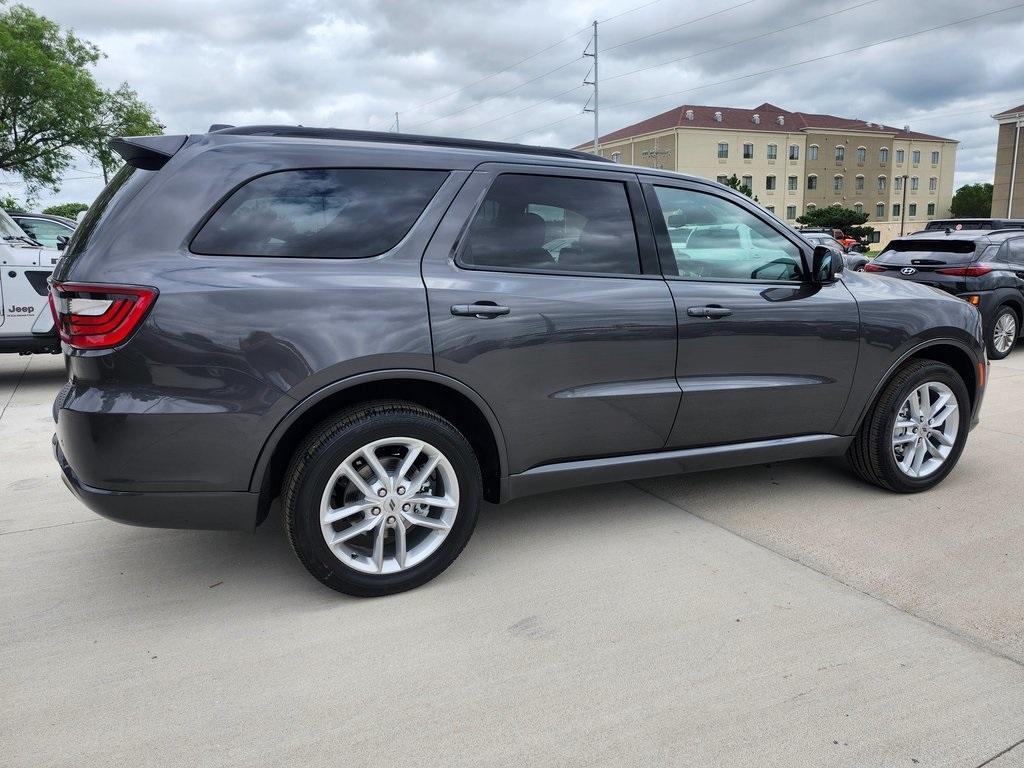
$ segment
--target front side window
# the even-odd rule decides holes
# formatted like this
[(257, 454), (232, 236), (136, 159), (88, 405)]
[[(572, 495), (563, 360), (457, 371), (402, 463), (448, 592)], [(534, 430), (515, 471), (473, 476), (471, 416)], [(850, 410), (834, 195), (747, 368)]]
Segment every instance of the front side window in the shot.
[(718, 144), (718, 159), (724, 159), (728, 158), (728, 143), (722, 142)]
[(745, 143), (743, 146), (743, 159), (752, 159), (754, 155), (754, 147), (752, 143)]
[(767, 147), (767, 159), (773, 160), (777, 159), (777, 154), (778, 148), (776, 144), (768, 144)]
[(818, 160), (818, 155), (819, 149), (818, 145), (810, 145), (808, 149), (808, 159), (814, 161)]
[[(731, 201), (696, 191), (657, 186), (656, 192), (666, 222), (682, 223), (688, 231), (685, 238), (672, 238), (675, 270), (666, 264), (667, 271), (677, 271), (680, 277), (688, 279), (759, 281), (797, 280), (802, 276), (802, 262), (799, 248), (759, 217)], [(787, 218), (795, 218), (795, 205), (787, 208)]]
[(18, 219), (19, 224), (24, 232), (47, 248), (56, 249), (59, 237), (70, 237), (74, 230), (49, 220), (29, 218)]
[(216, 255), (305, 258), (364, 258), (388, 252), (405, 236), (448, 176), (447, 171), (388, 169), (316, 169), (278, 172), (255, 178), (234, 192), (218, 209), (192, 241), (191, 249), (194, 253)]
[(640, 273), (639, 256), (632, 215), (625, 186), (623, 182), (522, 174), (502, 174), (492, 185), (474, 217), (457, 263), (468, 268), (635, 275)]
[(799, 145), (793, 144), (789, 146), (789, 160), (798, 160), (800, 155), (800, 151)]

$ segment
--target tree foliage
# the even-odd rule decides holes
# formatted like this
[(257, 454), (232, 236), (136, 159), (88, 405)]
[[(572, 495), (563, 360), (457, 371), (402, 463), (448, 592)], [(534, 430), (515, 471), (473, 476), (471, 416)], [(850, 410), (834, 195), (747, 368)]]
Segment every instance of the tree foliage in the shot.
[(15, 197), (10, 193), (5, 193), (0, 196), (0, 209), (7, 211), (22, 210), (26, 210), (27, 205)]
[(725, 181), (725, 185), (749, 197), (753, 196), (752, 189), (747, 185), (742, 183), (738, 176), (735, 173)]
[(874, 231), (873, 227), (863, 226), (870, 216), (866, 213), (857, 211), (837, 204), (808, 211), (795, 220), (800, 225), (842, 230), (846, 235), (859, 239), (869, 238)]
[(987, 218), (991, 216), (993, 191), (993, 185), (988, 183), (978, 183), (961, 186), (954, 194), (950, 208), (951, 215), (956, 218)]
[(89, 204), (78, 202), (69, 202), (50, 206), (44, 209), (42, 213), (53, 215), (62, 216), (67, 218), (74, 219), (82, 211), (87, 210)]
[(30, 195), (38, 188), (59, 189), (61, 176), (73, 162), (75, 151), (83, 152), (108, 173), (117, 164), (105, 146), (108, 138), (119, 133), (151, 133), (161, 131), (148, 106), (125, 84), (113, 91), (104, 91), (96, 82), (91, 70), (102, 55), (96, 46), (21, 4), (0, 9), (0, 171), (18, 174), (27, 184)]

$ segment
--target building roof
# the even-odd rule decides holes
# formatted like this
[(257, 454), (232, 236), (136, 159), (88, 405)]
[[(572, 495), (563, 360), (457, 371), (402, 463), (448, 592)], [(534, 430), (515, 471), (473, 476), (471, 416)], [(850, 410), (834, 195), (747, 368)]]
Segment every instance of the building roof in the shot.
[[(777, 132), (784, 131), (795, 132), (819, 130), (836, 130), (855, 131), (859, 133), (875, 133), (896, 138), (955, 142), (955, 140), (857, 119), (830, 115), (789, 111), (767, 102), (753, 109), (700, 105), (682, 105), (600, 137), (598, 142), (605, 143), (645, 134), (677, 128), (706, 128), (732, 130)], [(720, 114), (721, 119), (716, 119), (716, 114)], [(577, 146), (585, 146), (588, 142)]]
[(1024, 113), (1024, 103), (1018, 106), (1004, 111), (992, 116), (997, 119), (1001, 117), (1008, 117), (1013, 116), (1017, 114)]

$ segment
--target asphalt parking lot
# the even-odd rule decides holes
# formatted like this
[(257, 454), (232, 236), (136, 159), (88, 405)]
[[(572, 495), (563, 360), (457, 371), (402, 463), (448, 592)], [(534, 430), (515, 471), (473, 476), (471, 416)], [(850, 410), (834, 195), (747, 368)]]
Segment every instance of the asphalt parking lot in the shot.
[(982, 418), (955, 473), (932, 493), (898, 498), (858, 482), (836, 461), (801, 462), (562, 492), (485, 510), (468, 549), (444, 576), (417, 590), (385, 599), (356, 600), (333, 593), (309, 577), (288, 549), (275, 515), (254, 534), (149, 530), (110, 523), (91, 514), (64, 489), (50, 453), (50, 404), (64, 377), (60, 358), (0, 356), (0, 764), (7, 766), (479, 765), (884, 766), (1023, 766), (1024, 705), (1024, 350), (994, 365)]

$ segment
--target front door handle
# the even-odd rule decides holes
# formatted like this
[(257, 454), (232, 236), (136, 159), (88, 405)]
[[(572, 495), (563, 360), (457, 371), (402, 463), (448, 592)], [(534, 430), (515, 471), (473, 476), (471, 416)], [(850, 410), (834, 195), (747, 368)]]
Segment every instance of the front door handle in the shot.
[(686, 310), (689, 317), (720, 318), (730, 316), (733, 310), (727, 308), (715, 305), (690, 307)]
[(501, 306), (491, 302), (478, 302), (473, 304), (459, 304), (451, 306), (451, 314), (454, 316), (468, 316), (483, 319), (491, 318), (510, 314), (510, 308), (506, 306)]

